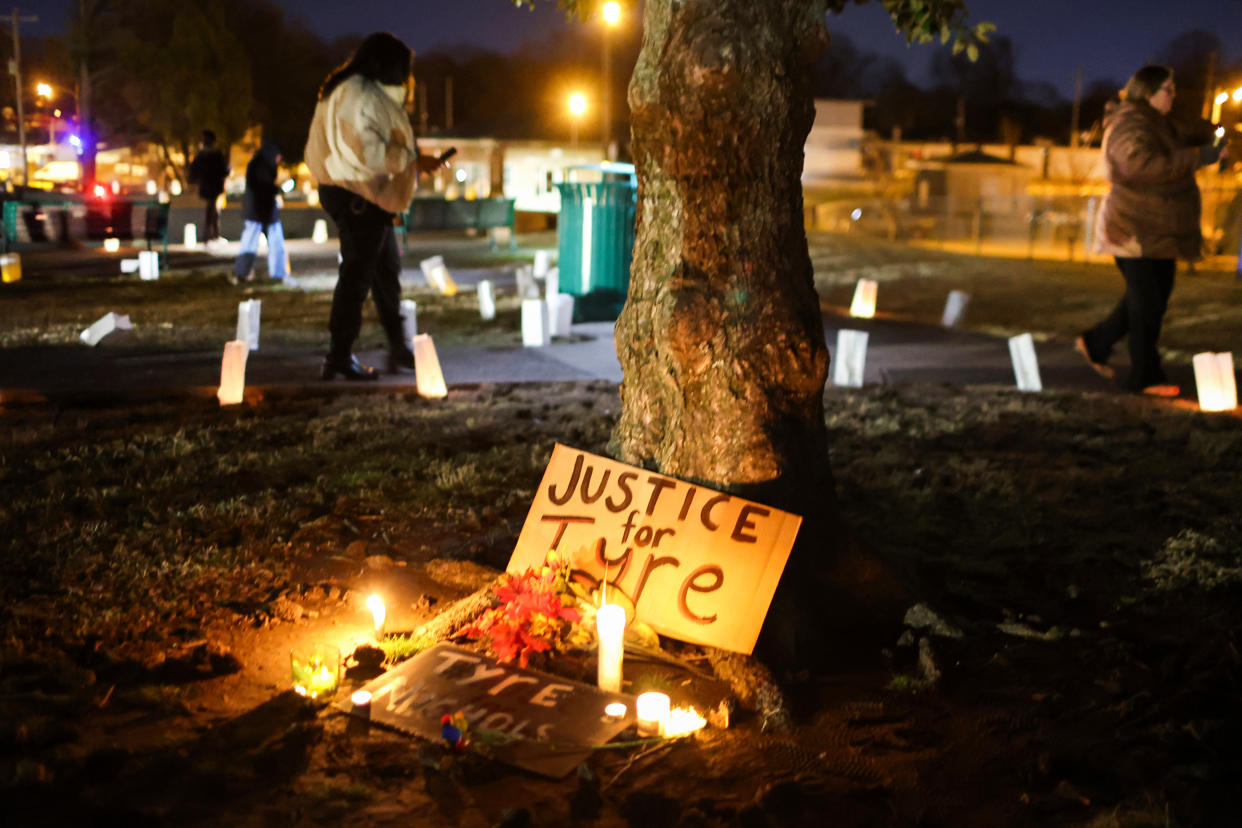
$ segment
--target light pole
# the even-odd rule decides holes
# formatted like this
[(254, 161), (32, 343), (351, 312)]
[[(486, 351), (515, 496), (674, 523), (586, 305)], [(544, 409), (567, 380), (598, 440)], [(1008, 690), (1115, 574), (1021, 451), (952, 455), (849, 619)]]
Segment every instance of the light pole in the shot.
[(605, 25), (602, 34), (602, 56), (601, 137), (603, 152), (606, 160), (610, 161), (614, 160), (612, 149), (612, 125), (611, 120), (612, 110), (611, 89), (612, 81), (611, 58), (611, 38), (610, 29), (614, 28), (620, 20), (621, 12), (620, 4), (614, 0), (607, 0), (602, 7), (602, 17)]
[(1222, 106), (1232, 98), (1233, 103), (1238, 103), (1242, 102), (1242, 87), (1234, 89), (1231, 93), (1225, 90), (1220, 90), (1214, 98), (1212, 102), (1211, 119), (1211, 123), (1216, 124), (1220, 124)]
[(570, 115), (571, 129), (571, 146), (576, 149), (578, 145), (578, 124), (580, 119), (586, 110), (586, 99), (583, 94), (575, 92), (569, 96), (568, 105)]
[(13, 8), (11, 15), (11, 28), (13, 43), (13, 56), (9, 64), (9, 71), (14, 77), (16, 100), (16, 112), (17, 116), (22, 170), (22, 186), (28, 185), (28, 166), (23, 104), (23, 93), (21, 73), (21, 62), (19, 24), (23, 22), (38, 22), (38, 17), (34, 15), (20, 16), (18, 8)]

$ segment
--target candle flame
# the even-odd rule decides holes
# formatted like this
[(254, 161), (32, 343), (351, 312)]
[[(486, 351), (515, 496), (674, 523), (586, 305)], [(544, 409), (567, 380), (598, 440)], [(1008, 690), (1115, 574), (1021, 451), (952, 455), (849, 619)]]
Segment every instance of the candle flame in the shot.
[(1215, 131), (1215, 136), (1218, 138), (1223, 137), (1225, 133), (1225, 129), (1222, 125), (1222, 127), (1218, 127)]
[(374, 628), (377, 632), (382, 631), (386, 615), (386, 609), (382, 598), (377, 594), (372, 594), (367, 599), (366, 604), (373, 616), (374, 624)]
[(706, 720), (692, 707), (676, 707), (669, 712), (663, 735), (668, 738), (673, 738), (690, 734), (703, 728), (706, 724)]

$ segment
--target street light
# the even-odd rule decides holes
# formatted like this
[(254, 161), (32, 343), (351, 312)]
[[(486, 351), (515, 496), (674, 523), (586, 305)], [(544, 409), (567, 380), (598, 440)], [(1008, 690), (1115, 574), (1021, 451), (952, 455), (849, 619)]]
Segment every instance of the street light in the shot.
[(611, 90), (611, 39), (609, 29), (617, 25), (621, 16), (621, 5), (615, 0), (607, 0), (602, 7), (602, 16), (605, 26), (602, 36), (602, 66), (601, 135), (603, 151), (606, 160), (613, 161), (612, 146), (612, 130), (611, 117), (612, 113)]
[(1242, 102), (1242, 87), (1238, 87), (1231, 92), (1224, 90), (1219, 90), (1213, 100), (1211, 114), (1211, 123), (1215, 124), (1219, 124), (1221, 117), (1221, 110), (1223, 105), (1228, 102), (1231, 98), (1234, 103), (1238, 103)]
[(568, 106), (570, 114), (571, 126), (571, 145), (576, 149), (578, 142), (578, 122), (586, 110), (587, 105), (585, 95), (575, 92), (570, 95), (568, 101)]

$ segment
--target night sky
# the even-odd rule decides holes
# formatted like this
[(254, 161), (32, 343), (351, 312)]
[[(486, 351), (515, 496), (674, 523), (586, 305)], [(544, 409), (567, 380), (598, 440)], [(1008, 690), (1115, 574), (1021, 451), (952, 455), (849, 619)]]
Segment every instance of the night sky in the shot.
[[(1217, 34), (1225, 43), (1224, 64), (1242, 60), (1242, 0), (968, 0), (974, 20), (989, 20), (1014, 41), (1017, 73), (1022, 80), (1051, 82), (1066, 97), (1072, 94), (1075, 67), (1082, 65), (1085, 83), (1109, 79), (1121, 83), (1138, 67), (1153, 58), (1172, 37), (1198, 27)], [(293, 17), (300, 17), (326, 39), (351, 32), (392, 31), (419, 52), (450, 44), (469, 43), (500, 51), (512, 51), (534, 39), (546, 43), (551, 35), (567, 25), (553, 0), (545, 0), (537, 12), (514, 8), (508, 0), (276, 0)], [(907, 48), (877, 2), (851, 8), (830, 22), (831, 30), (847, 34), (860, 48), (889, 55), (903, 62), (913, 83), (924, 83), (933, 46)], [(57, 34), (65, 27), (74, 0), (28, 0), (18, 4), (23, 13), (37, 12), (41, 21), (22, 29), (32, 34)]]

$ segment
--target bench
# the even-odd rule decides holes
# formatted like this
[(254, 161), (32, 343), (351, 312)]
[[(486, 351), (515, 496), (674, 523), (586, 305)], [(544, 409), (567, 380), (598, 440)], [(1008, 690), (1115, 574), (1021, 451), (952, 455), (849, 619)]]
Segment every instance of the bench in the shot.
[[(96, 200), (36, 198), (25, 198), (4, 200), (0, 221), (0, 246), (6, 252), (18, 243), (70, 243), (74, 242), (101, 243), (109, 236), (129, 241), (144, 240), (149, 251), (158, 243), (163, 255), (167, 255), (170, 204), (153, 199), (137, 200), (118, 199)], [(136, 208), (141, 210), (142, 229), (135, 234), (134, 220)]]
[[(407, 242), (410, 232), (427, 231), (462, 230), (489, 231), (507, 227), (511, 249), (516, 247), (516, 241), (513, 236), (514, 220), (514, 200), (505, 198), (463, 199), (415, 198), (406, 212), (399, 217), (403, 241)], [(489, 232), (492, 249), (497, 248), (495, 236)]]

